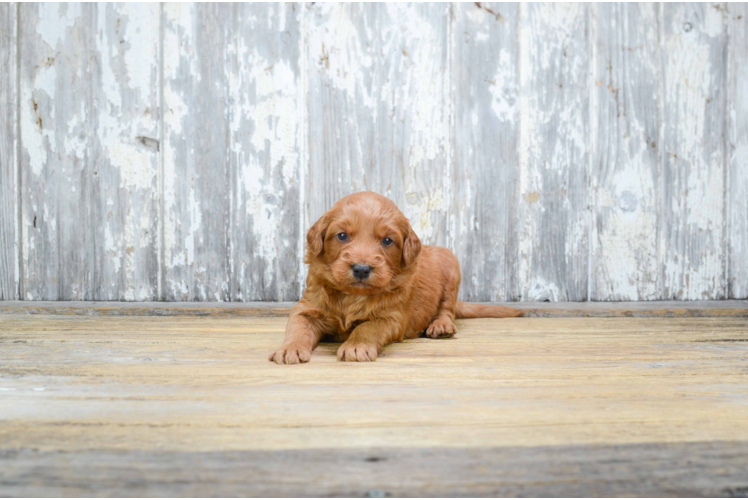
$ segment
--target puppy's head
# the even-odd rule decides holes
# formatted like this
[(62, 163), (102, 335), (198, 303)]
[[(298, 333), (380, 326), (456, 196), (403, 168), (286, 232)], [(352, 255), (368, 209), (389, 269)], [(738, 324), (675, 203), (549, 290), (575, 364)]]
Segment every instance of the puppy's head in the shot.
[(421, 243), (404, 216), (391, 200), (372, 192), (360, 192), (342, 198), (310, 228), (307, 234), (307, 248), (306, 261), (310, 266), (310, 272), (322, 278), (337, 289), (353, 294), (370, 295), (395, 288), (401, 275), (413, 268), (421, 248)]

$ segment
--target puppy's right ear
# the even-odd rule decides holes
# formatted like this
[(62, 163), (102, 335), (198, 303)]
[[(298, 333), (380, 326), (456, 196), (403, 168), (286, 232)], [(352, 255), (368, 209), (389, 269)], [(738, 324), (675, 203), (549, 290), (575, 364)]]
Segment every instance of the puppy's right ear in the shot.
[(311, 227), (307, 233), (307, 239), (308, 253), (312, 256), (316, 257), (322, 254), (325, 236), (329, 224), (327, 214), (325, 214)]

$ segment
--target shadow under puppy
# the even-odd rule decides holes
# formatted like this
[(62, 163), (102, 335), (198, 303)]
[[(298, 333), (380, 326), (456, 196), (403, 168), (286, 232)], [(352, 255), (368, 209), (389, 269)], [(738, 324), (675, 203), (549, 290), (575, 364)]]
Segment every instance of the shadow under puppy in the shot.
[(337, 353), (338, 359), (344, 361), (375, 361), (384, 346), (408, 338), (417, 338), (423, 333), (430, 338), (448, 338), (456, 333), (454, 318), (498, 317), (521, 317), (522, 312), (514, 308), (463, 303), (457, 300), (461, 277), (459, 264), (454, 254), (447, 248), (422, 245), (405, 217), (390, 199), (372, 192), (359, 192), (342, 198), (314, 224), (307, 234), (307, 249), (305, 261), (309, 266), (306, 289), (301, 300), (293, 307), (287, 326), (283, 345), (268, 358), (279, 364), (295, 364), (309, 361), (313, 350), (325, 335), (332, 335), (342, 343)]

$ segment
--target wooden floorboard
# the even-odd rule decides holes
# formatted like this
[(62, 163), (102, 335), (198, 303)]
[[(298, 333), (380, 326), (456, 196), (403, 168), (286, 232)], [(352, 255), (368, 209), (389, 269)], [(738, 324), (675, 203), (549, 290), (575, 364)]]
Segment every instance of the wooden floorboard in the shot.
[(0, 487), (5, 495), (70, 496), (244, 496), (283, 497), (316, 496), (375, 497), (424, 496), (439, 497), (472, 496), (606, 497), (625, 496), (652, 497), (667, 496), (694, 497), (745, 496), (748, 492), (745, 467), (748, 447), (746, 442), (698, 442), (536, 447), (334, 449), (213, 452), (186, 452), (89, 450), (76, 452), (45, 451), (24, 449), (0, 453), (3, 470)]
[(375, 364), (340, 363), (335, 360), (336, 344), (321, 344), (308, 365), (280, 366), (267, 362), (267, 355), (282, 339), (286, 318), (239, 316), (132, 316), (0, 314), (0, 496), (197, 496), (433, 496), (740, 496), (748, 493), (748, 317), (574, 317), (459, 320), (457, 339), (443, 340), (418, 339), (387, 347)]

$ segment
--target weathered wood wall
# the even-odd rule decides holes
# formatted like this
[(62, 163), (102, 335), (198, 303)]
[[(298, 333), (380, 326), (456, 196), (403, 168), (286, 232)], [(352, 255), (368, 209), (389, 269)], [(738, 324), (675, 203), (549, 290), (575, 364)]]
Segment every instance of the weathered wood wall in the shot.
[(0, 4), (0, 300), (98, 300), (281, 301), (298, 299), (304, 285), (303, 234), (337, 198), (357, 190), (373, 189), (396, 200), (424, 242), (452, 247), (463, 265), (462, 299), (486, 301), (523, 300), (577, 301), (747, 298), (748, 292), (748, 9), (745, 4), (136, 4), (68, 4)]

